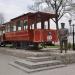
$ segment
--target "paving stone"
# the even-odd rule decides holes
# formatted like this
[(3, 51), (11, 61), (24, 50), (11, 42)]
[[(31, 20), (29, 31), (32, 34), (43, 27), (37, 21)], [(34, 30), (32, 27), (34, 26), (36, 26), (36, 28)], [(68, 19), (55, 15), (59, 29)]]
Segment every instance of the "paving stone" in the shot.
[(63, 64), (51, 66), (43, 67), (35, 69), (30, 69), (22, 66), (14, 63), (10, 63), (11, 66), (15, 66), (14, 67), (24, 71), (28, 73), (41, 71), (45, 70), (49, 70), (59, 68), (67, 66)]
[[(52, 57), (51, 56), (47, 57), (48, 56), (44, 57), (29, 57), (25, 59), (19, 59), (14, 61), (13, 64), (11, 61), (10, 65), (12, 65), (23, 70), (27, 71), (28, 72), (32, 72), (40, 70), (50, 69), (54, 68), (53, 69), (57, 67), (60, 67), (65, 66), (60, 60), (56, 60)], [(25, 68), (25, 69), (24, 70), (24, 68)]]
[(55, 60), (57, 58), (53, 56), (46, 56), (44, 57), (27, 57), (25, 60), (33, 62), (42, 62), (46, 61)]

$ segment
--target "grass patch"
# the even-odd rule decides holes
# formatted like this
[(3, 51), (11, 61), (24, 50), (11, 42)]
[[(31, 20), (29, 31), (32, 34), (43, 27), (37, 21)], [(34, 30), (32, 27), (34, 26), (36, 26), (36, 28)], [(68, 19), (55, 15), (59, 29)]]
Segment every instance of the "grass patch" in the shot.
[(46, 46), (49, 48), (59, 48), (61, 46), (58, 45), (54, 45), (56, 46)]
[(8, 44), (4, 47), (10, 48), (14, 48), (12, 44)]

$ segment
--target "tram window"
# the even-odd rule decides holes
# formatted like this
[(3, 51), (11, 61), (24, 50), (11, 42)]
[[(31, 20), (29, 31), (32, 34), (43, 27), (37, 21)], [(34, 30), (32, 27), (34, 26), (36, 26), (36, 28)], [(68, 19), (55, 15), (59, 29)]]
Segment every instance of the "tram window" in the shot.
[(48, 29), (48, 21), (45, 21), (44, 24), (44, 29)]
[(23, 20), (20, 21), (21, 26), (21, 30), (23, 27)]
[(2, 29), (0, 32), (0, 35), (2, 35)]
[(13, 25), (11, 25), (10, 28), (10, 32), (14, 31), (13, 30)]
[(23, 23), (24, 27), (24, 30), (28, 29), (27, 20), (24, 20), (24, 25)]
[(32, 24), (32, 29), (34, 29), (34, 24)]
[(13, 32), (11, 31), (16, 31), (16, 24), (14, 23), (13, 22), (10, 26), (10, 31)]
[(18, 30), (21, 30), (21, 27), (18, 27)]
[(3, 29), (4, 30), (0, 30), (0, 35), (4, 35), (2, 34), (5, 33), (5, 30)]
[(7, 24), (5, 27), (5, 31), (7, 32)]
[(13, 31), (16, 31), (16, 26), (14, 24), (13, 29)]
[(10, 32), (10, 25), (8, 24), (7, 23), (5, 31), (8, 32)]
[(5, 30), (3, 30), (3, 33), (5, 33)]
[(32, 29), (32, 26), (30, 24), (30, 29)]
[(41, 22), (40, 22), (38, 23), (37, 24), (37, 29), (41, 29)]
[(9, 33), (10, 31), (10, 26), (9, 23), (7, 27), (9, 28), (7, 28)]
[(33, 23), (31, 26), (30, 24), (30, 29), (35, 29), (33, 27)]
[(0, 34), (1, 36), (1, 32), (0, 30)]
[(19, 20), (17, 22), (17, 26), (19, 32), (21, 29), (21, 21)]
[(7, 28), (7, 24), (5, 27), (6, 27), (5, 30), (6, 28), (6, 32), (8, 32)]

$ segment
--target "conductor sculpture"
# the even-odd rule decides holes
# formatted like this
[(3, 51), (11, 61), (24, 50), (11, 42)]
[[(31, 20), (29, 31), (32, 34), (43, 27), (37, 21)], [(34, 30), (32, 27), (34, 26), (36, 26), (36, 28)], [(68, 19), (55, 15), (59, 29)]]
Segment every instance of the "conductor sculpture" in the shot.
[(69, 33), (67, 28), (65, 28), (65, 23), (61, 23), (61, 29), (59, 31), (60, 42), (60, 46), (61, 54), (64, 48), (66, 54), (67, 51), (67, 47), (68, 41), (68, 35)]

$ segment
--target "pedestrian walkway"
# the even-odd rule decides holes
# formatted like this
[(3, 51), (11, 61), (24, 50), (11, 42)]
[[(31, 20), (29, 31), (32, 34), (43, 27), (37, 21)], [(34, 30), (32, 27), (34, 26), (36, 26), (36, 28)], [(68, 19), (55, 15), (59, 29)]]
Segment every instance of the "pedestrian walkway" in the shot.
[(17, 58), (9, 55), (5, 55), (0, 53), (0, 75), (75, 75), (75, 64), (69, 65), (65, 66), (67, 67), (58, 68), (50, 70), (46, 70), (37, 72), (30, 73), (30, 74), (25, 72), (25, 71), (15, 68), (9, 65), (9, 62), (14, 62), (12, 61), (19, 59)]
[(0, 50), (1, 53), (10, 55), (22, 58), (25, 58), (29, 56), (36, 56), (43, 55), (41, 56), (46, 55), (50, 55), (52, 52), (55, 53), (53, 52), (57, 53), (60, 51), (56, 48), (57, 49), (53, 48), (55, 49), (51, 48), (46, 48), (39, 50), (25, 50), (21, 49), (9, 48), (5, 48), (1, 47)]
[[(65, 65), (63, 64), (68, 64), (75, 63), (75, 52), (73, 51), (68, 51), (65, 55), (65, 52), (61, 53), (60, 54), (60, 50), (56, 48), (57, 49), (53, 48), (54, 49), (49, 48), (45, 48), (39, 51), (25, 50), (20, 49), (6, 48), (0, 48), (0, 52), (4, 54), (10, 55), (18, 57), (18, 59), (23, 59), (21, 60), (22, 61), (16, 60), (12, 61), (14, 62), (8, 63), (14, 66), (19, 68), (28, 72), (31, 72), (38, 71), (46, 69), (50, 69), (58, 67), (61, 67)], [(25, 61), (26, 62), (21, 62), (23, 61), (22, 60)], [(36, 69), (33, 68), (36, 67)], [(38, 63), (40, 64), (37, 64)]]

